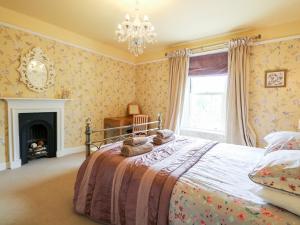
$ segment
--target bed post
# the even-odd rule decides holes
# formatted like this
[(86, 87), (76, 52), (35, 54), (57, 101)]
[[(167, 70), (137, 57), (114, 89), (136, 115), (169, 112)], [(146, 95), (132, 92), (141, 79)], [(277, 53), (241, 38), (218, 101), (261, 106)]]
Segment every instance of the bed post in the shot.
[(158, 129), (161, 130), (162, 128), (162, 117), (161, 113), (158, 113)]
[(91, 132), (92, 134), (90, 123), (91, 125), (91, 120), (89, 117), (86, 121), (86, 128), (85, 132), (86, 136), (86, 143), (85, 141), (86, 149), (86, 158), (90, 155), (91, 149)]

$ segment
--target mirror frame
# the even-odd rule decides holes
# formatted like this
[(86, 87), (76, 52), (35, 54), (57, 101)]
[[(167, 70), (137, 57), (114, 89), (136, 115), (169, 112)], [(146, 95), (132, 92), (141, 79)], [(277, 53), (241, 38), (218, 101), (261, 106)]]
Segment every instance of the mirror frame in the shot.
[[(44, 53), (42, 49), (40, 48), (34, 48), (26, 54), (22, 56), (21, 55), (20, 65), (18, 69), (18, 70), (20, 74), (20, 81), (21, 81), (30, 89), (36, 92), (42, 92), (46, 91), (49, 87), (53, 86), (55, 82), (55, 72), (54, 65)], [(39, 61), (45, 65), (47, 73), (47, 80), (44, 86), (42, 87), (38, 87), (33, 84), (28, 77), (28, 67), (29, 63), (33, 60), (35, 60)]]

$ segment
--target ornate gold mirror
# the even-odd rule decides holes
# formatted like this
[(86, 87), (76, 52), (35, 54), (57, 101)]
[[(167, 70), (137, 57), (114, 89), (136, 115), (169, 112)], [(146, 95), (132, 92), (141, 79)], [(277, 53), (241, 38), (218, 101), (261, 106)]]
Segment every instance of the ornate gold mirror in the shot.
[(43, 52), (41, 48), (33, 48), (30, 52), (25, 55), (21, 57), (21, 63), (18, 69), (20, 73), (20, 80), (26, 84), (28, 88), (34, 91), (38, 92), (42, 92), (46, 90), (54, 84), (55, 80), (55, 72), (53, 64)]

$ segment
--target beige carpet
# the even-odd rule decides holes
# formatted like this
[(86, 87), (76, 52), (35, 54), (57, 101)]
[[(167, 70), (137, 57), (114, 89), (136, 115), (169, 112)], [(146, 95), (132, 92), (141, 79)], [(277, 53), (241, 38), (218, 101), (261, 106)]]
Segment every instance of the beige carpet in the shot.
[(93, 225), (97, 224), (84, 217), (74, 213), (72, 207), (73, 187), (78, 168), (84, 159), (84, 154), (80, 153), (60, 158), (48, 158), (31, 161), (27, 164), (15, 170), (8, 170), (0, 172), (0, 224), (3, 225)]

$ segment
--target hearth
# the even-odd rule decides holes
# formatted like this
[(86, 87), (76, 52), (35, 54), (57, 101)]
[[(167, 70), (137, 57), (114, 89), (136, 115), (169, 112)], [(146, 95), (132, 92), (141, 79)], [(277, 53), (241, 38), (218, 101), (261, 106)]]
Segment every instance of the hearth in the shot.
[(57, 117), (56, 112), (39, 112), (35, 113), (19, 113), (19, 126), (20, 148), (20, 153), (21, 163), (24, 164), (30, 160), (39, 158), (44, 157), (56, 157), (57, 145)]

